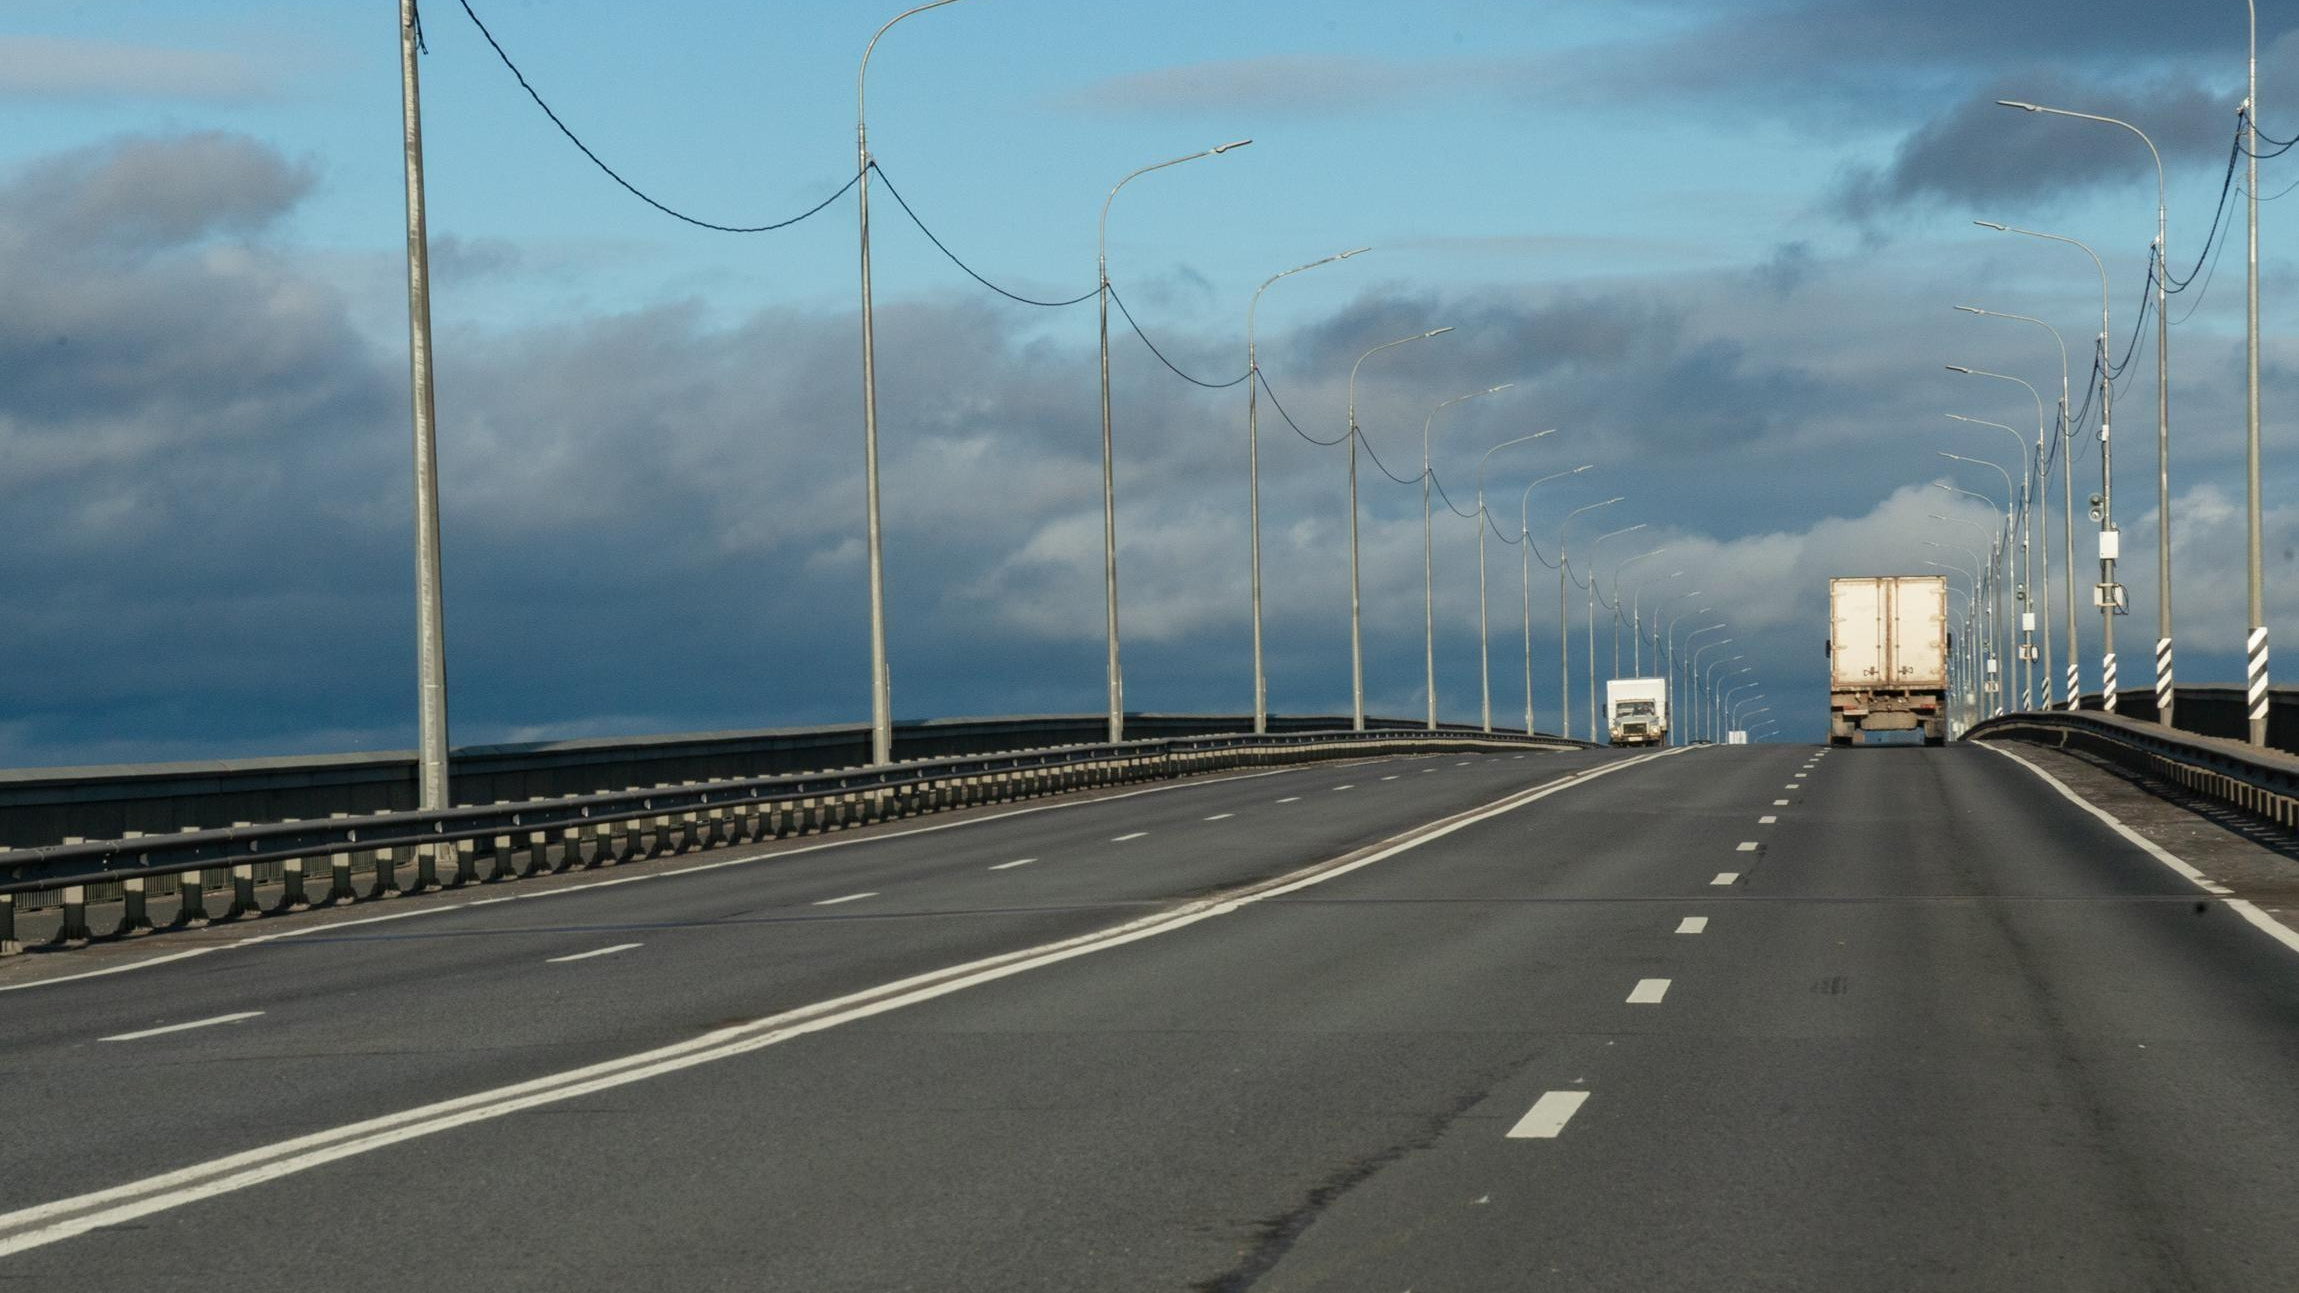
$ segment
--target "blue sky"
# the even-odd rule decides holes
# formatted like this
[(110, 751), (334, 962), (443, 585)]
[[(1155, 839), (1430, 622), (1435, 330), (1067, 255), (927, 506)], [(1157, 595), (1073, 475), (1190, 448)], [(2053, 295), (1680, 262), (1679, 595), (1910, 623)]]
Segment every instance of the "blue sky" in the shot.
[[(1353, 245), (1376, 251), (1271, 292), (1260, 325), (1271, 385), (1312, 431), (1333, 434), (1349, 360), (1373, 341), (1445, 323), (1458, 331), (1367, 372), (1363, 422), (1393, 469), (1415, 470), (1415, 428), (1437, 399), (1504, 381), (1517, 389), (1445, 414), (1436, 469), (1458, 491), (1485, 446), (1545, 425), (1563, 429), (1505, 470), (1521, 481), (1584, 460), (1601, 469), (1554, 487), (1556, 506), (1614, 495), (1671, 553), (1641, 567), (1729, 601), (1783, 711), (1817, 714), (1825, 575), (1921, 562), (1941, 450), (1996, 453), (2002, 435), (1953, 429), (1947, 410), (2023, 425), (2033, 410), (1939, 369), (1952, 361), (2058, 382), (2039, 335), (1950, 313), (1959, 300), (2053, 319), (2083, 353), (2097, 305), (2086, 262), (1969, 226), (1992, 217), (2089, 238), (2110, 261), (2120, 344), (2142, 281), (2153, 193), (2136, 143), (1990, 107), (2005, 92), (2135, 117), (2171, 155), (2173, 260), (2201, 250), (2240, 85), (2241, 11), (1955, 0), (1918, 16), (1858, 3), (1088, 5), (964, 0), (898, 27), (872, 63), (871, 144), (886, 173), (956, 252), (1007, 287), (1068, 297), (1092, 286), (1095, 217), (1109, 185), (1132, 168), (1240, 136), (1253, 147), (1144, 178), (1112, 215), (1111, 278), (1177, 363), (1222, 380), (1241, 370), (1244, 303), (1269, 273)], [(366, 6), (119, 3), (0, 10), (0, 289), (17, 288), (0, 355), (0, 497), (26, 537), (0, 565), (19, 638), (1, 645), (0, 763), (47, 763), (406, 745), (404, 310), (394, 7)], [(681, 226), (617, 190), (554, 131), (454, 3), (430, 0), (424, 65), (457, 742), (850, 720), (862, 714), (852, 199), (790, 230), (738, 237)], [(1040, 311), (1000, 302), (940, 258), (881, 191), (875, 207), (898, 713), (1085, 711), (1099, 703), (1093, 308)], [(713, 220), (752, 224), (807, 208), (851, 174), (854, 61), (889, 7), (473, 2), (540, 91), (605, 159), (662, 200)], [(1116, 353), (1130, 702), (1154, 710), (1243, 706), (1242, 394), (1188, 388), (1124, 336)], [(2239, 614), (2239, 262), (2228, 257), (2173, 339), (2183, 679), (2231, 677)], [(1328, 710), (1348, 700), (1338, 456), (1277, 430), (1264, 440), (1275, 706)], [(1367, 485), (1370, 687), (1379, 710), (1419, 712), (1418, 490)], [(2152, 636), (2152, 365), (2143, 359), (2119, 401), (2118, 500), (2135, 609), (2125, 649)], [(1441, 708), (1464, 718), (1476, 698), (1472, 526), (1441, 531)], [(2263, 5), (2268, 129), (2299, 134), (2298, 90), (2289, 5)], [(2267, 204), (2271, 456), (2289, 403), (2280, 204)], [(1514, 552), (1495, 555), (1495, 623), (1515, 623)], [(1551, 692), (1553, 616), (1536, 595), (1536, 686)], [(2299, 518), (2278, 513), (2269, 540), (2281, 559)], [(2299, 633), (2299, 579), (2275, 603)], [(2265, 162), (2270, 196), (2299, 175)]]

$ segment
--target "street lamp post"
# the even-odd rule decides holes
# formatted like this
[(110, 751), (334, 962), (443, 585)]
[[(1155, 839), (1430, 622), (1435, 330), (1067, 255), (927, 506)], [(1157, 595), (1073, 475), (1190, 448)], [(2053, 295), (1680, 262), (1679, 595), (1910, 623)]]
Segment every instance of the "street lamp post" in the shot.
[[(1619, 655), (1620, 633), (1624, 620), (1619, 602), (1619, 594), (1623, 580), (1623, 574), (1629, 567), (1642, 560), (1665, 553), (1668, 549), (1665, 545), (1627, 558), (1616, 564), (1613, 600), (1613, 661), (1610, 677), (1621, 678)], [(1636, 635), (1632, 629), (1632, 639)]]
[(892, 760), (890, 681), (884, 608), (884, 587), (876, 401), (870, 207), (869, 203), (871, 158), (866, 127), (866, 80), (868, 64), (877, 43), (891, 27), (912, 15), (951, 4), (956, 0), (932, 0), (898, 14), (878, 28), (865, 48), (857, 73), (857, 189), (858, 199), (866, 512), (867, 575), (870, 625), (872, 729), (872, 764), (882, 765)]
[(1258, 735), (1267, 731), (1267, 700), (1263, 640), (1261, 535), (1258, 472), (1258, 387), (1260, 383), (1255, 334), (1255, 316), (1262, 293), (1285, 277), (1360, 254), (1371, 248), (1358, 247), (1283, 271), (1264, 281), (1250, 299), (1247, 320), (1249, 415), (1248, 419), (1249, 505), (1251, 548), (1251, 602), (1253, 677), (1253, 732)]
[[(1495, 394), (1512, 387), (1515, 383), (1505, 383), (1488, 389), (1449, 398), (1434, 406), (1425, 420), (1423, 467), (1421, 477), (1424, 529), (1425, 610), (1425, 689), (1427, 730), (1435, 731), (1437, 723), (1437, 703), (1435, 695), (1433, 613), (1433, 532), (1431, 508), (1432, 473), (1431, 454), (1431, 430), (1435, 415), (1446, 407), (1466, 400)], [(1480, 590), (1482, 594), (1483, 568), (1482, 532), (1480, 527)], [(1486, 704), (1486, 730), (1490, 732), (1489, 695)], [(1482, 528), (1484, 520), (1480, 498), (1479, 523)]]
[(1245, 138), (1140, 168), (1126, 175), (1111, 188), (1101, 211), (1097, 235), (1097, 301), (1098, 309), (1104, 544), (1107, 726), (1109, 743), (1123, 741), (1123, 687), (1120, 656), (1114, 490), (1114, 447), (1112, 425), (1108, 302), (1110, 295), (1106, 248), (1109, 211), (1119, 191), (1134, 179), (1151, 172), (1246, 146), (1253, 141)]
[[(1986, 616), (1988, 658), (1985, 662), (1987, 685), (1996, 685), (2001, 696), (2001, 684), (1992, 681), (2001, 676), (2001, 637), (2004, 625), (2001, 602), (2004, 579), (2001, 565), (2007, 544), (2008, 526), (2004, 534), (1990, 534), (1989, 555), (1983, 587), (1988, 605)], [(1943, 481), (1934, 481), (1935, 487), (1981, 501), (1993, 515), (1997, 510), (1994, 499)]]
[[(415, 0), (400, 0), (404, 183), (413, 454), (418, 693), (418, 807), (429, 812), (449, 807), (447, 693), (444, 647), (443, 573), (441, 556), (431, 315), (429, 299), (428, 246), (418, 62), (419, 28)], [(437, 856), (427, 847), (418, 854), (421, 880), (432, 880)]]
[(2248, 0), (2247, 93), (2243, 111), (2246, 161), (2247, 264), (2246, 333), (2246, 458), (2248, 631), (2246, 639), (2248, 741), (2263, 747), (2268, 741), (2269, 631), (2264, 618), (2263, 594), (2260, 411), (2260, 295), (2259, 282), (2257, 130), (2257, 29), (2255, 0)]
[[(1487, 617), (1487, 583), (1485, 549), (1485, 532), (1491, 528), (1484, 501), (1484, 480), (1486, 467), (1491, 456), (1503, 449), (1553, 434), (1555, 428), (1505, 441), (1492, 447), (1480, 458), (1476, 475), (1476, 522), (1478, 526), (1478, 554), (1479, 639), (1482, 730), (1487, 733), (1492, 732), (1491, 695), (1489, 664), (1489, 637)], [(1431, 644), (1429, 683), (1431, 699), (1429, 729), (1434, 730), (1433, 634)]]
[(1558, 594), (1560, 646), (1560, 707), (1561, 735), (1570, 739), (1569, 668), (1569, 612), (1567, 608), (1566, 589), (1569, 567), (1567, 540), (1571, 521), (1583, 513), (1610, 506), (1624, 500), (1622, 495), (1584, 506), (1569, 512), (1560, 524), (1558, 568)]
[[(2041, 421), (2034, 468), (2022, 475), (2019, 490), (2019, 514), (2018, 527), (2021, 582), (2015, 592), (2018, 603), (2016, 628), (2020, 636), (2020, 657), (2023, 679), (2023, 707), (2032, 705), (2036, 668), (2031, 658), (2038, 600), (2029, 593), (2037, 569), (2029, 545), (2036, 508), (2031, 508), (2031, 483), (2042, 471)], [(2048, 539), (2044, 546), (2046, 571), (2040, 584), (2045, 613), (2042, 618), (2046, 633), (2045, 661), (2046, 705), (2049, 709), (2049, 620)], [(1952, 420), (1997, 428), (2012, 436), (2022, 459), (2028, 456), (2028, 445), (2017, 430), (2007, 425), (1951, 413), (1946, 415)]]
[[(2072, 541), (2073, 525), (2072, 467), (2073, 453), (2069, 364), (2064, 339), (2055, 327), (2037, 318), (1959, 305), (1955, 309), (1980, 316), (2002, 318), (2033, 324), (2046, 330), (2054, 340), (2061, 358), (2062, 382), (2058, 405), (2058, 442), (2063, 470), (2063, 570), (2066, 586), (2064, 599), (2067, 646), (2066, 693), (2068, 709), (2076, 709), (2080, 695), (2079, 644), (2077, 636), (2076, 583)], [(2042, 419), (2039, 411), (2038, 488), (2045, 514), (2040, 521), (2045, 537), (2044, 586), (2048, 603), (2049, 579), (2048, 538), (2048, 476), (2042, 455)], [(2049, 605), (2044, 605), (2044, 660), (2047, 677), (2045, 697), (2048, 708), (2053, 667), (2053, 643), (2049, 628)], [(2017, 381), (2022, 379), (1971, 370), (1973, 374)]]
[(2168, 263), (2166, 185), (2162, 156), (2146, 133), (2131, 123), (2110, 117), (2009, 100), (1997, 100), (1998, 104), (2037, 114), (2052, 115), (2119, 127), (2135, 136), (2147, 147), (2158, 174), (2157, 230), (2153, 250), (2155, 263), (2152, 274), (2155, 284), (2158, 427), (2157, 460), (2158, 508), (2157, 563), (2158, 583), (2155, 687), (2159, 722), (2170, 727), (2173, 715), (2172, 579), (2170, 565), (2170, 497), (2168, 485)]
[[(1691, 652), (1687, 673), (1687, 691), (1689, 699), (1686, 712), (1694, 717), (1693, 729), (1688, 731), (1688, 744), (1698, 740), (1697, 722), (1703, 691), (1701, 684), (1701, 658), (1711, 649), (1730, 645), (1735, 639), (1730, 636), (1704, 644)], [(1699, 636), (1697, 632), (1687, 638), (1687, 648), (1691, 647), (1691, 638)], [(1711, 627), (1720, 628), (1725, 627), (1721, 623)]]
[(1705, 686), (1704, 691), (1709, 700), (1702, 710), (1702, 718), (1708, 729), (1707, 739), (1712, 744), (1717, 743), (1717, 732), (1715, 724), (1711, 719), (1721, 682), (1717, 675), (1718, 670), (1746, 659), (1745, 652), (1711, 662), (1704, 677)]
[[(1672, 692), (1678, 693), (1672, 697), (1672, 704), (1687, 720), (1677, 725), (1681, 736), (1679, 744), (1690, 745), (1693, 738), (1692, 718), (1697, 702), (1693, 681), (1700, 650), (1693, 649), (1692, 642), (1707, 632), (1723, 630), (1726, 626), (1722, 621), (1696, 629), (1686, 636), (1685, 645), (1690, 655), (1687, 668), (1683, 673), (1683, 688), (1678, 690), (1678, 675), (1673, 664), (1675, 619), (1671, 618), (1670, 631), (1669, 666)], [(1710, 613), (1709, 608), (1701, 607), (1690, 613), (1694, 619)]]
[(1362, 663), (1357, 468), (1359, 431), (1356, 413), (1355, 387), (1358, 370), (1366, 359), (1383, 350), (1444, 334), (1454, 329), (1448, 325), (1377, 345), (1365, 351), (1352, 367), (1348, 384), (1348, 472), (1350, 608), (1353, 714), (1353, 731), (1364, 731), (1363, 667)]
[[(1521, 496), (1520, 513), (1521, 553), (1523, 588), (1525, 701), (1526, 707), (1526, 730), (1529, 736), (1534, 730), (1530, 604), (1530, 568), (1532, 545), (1529, 536), (1529, 499), (1532, 491), (1544, 483), (1592, 470), (1595, 464), (1587, 463), (1568, 470), (1545, 475), (1529, 483)], [(1560, 692), (1559, 704), (1561, 721), (1569, 707), (1565, 694)]]
[[(2013, 604), (2012, 613), (2017, 615), (2021, 598), (2020, 583), (2022, 576), (2018, 560), (2012, 549), (2014, 526), (2014, 506), (2017, 494), (2009, 472), (1993, 461), (1941, 451), (1940, 456), (1953, 460), (1993, 468), (2004, 480), (2007, 490), (2001, 539), (2007, 568), (2001, 592), (2010, 594)], [(2019, 626), (2008, 619), (2005, 623), (2006, 645), (2013, 645), (2013, 637)], [(2008, 698), (2009, 678), (2014, 671), (2006, 669), (2006, 694)]]
[[(2100, 580), (2094, 592), (2102, 617), (2102, 708), (2109, 713), (2115, 710), (2117, 687), (2113, 618), (2124, 597), (2115, 577), (2120, 544), (2113, 517), (2111, 413), (2113, 389), (2108, 351), (2110, 333), (2109, 288), (2104, 264), (2088, 245), (2074, 238), (2020, 228), (1994, 222), (1974, 220), (1980, 227), (2068, 244), (2084, 252), (2094, 265), (2101, 285), (2100, 329), (2095, 342), (2096, 364), (2100, 380), (2100, 433), (2102, 490), (2100, 496)], [(2078, 702), (2071, 696), (2071, 709)]]
[[(1632, 590), (1631, 622), (1632, 658), (1632, 676), (1642, 677), (1641, 650), (1643, 639), (1641, 628), (1641, 591), (1649, 581), (1640, 581)], [(1683, 576), (1686, 572), (1681, 569), (1660, 577), (1663, 582)], [(1659, 550), (1645, 555), (1656, 555)], [(1618, 579), (1618, 573), (1616, 569), (1616, 584)]]

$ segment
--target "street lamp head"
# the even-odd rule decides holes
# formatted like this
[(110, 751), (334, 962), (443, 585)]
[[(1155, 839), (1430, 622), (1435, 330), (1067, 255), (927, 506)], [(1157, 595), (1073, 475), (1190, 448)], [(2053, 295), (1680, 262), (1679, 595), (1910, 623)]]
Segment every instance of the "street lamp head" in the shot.
[[(1488, 395), (1495, 394), (1512, 388), (1516, 384), (1512, 382), (1498, 385), (1488, 388), (1484, 393)], [(1547, 432), (1537, 433), (1540, 434), (1547, 434)]]
[(1529, 439), (1535, 439), (1542, 438), (1555, 433), (1558, 428), (1549, 428), (1533, 434)]
[(2009, 231), (2009, 226), (2001, 223), (1975, 219), (1972, 223), (1978, 226), (1996, 231)]
[(2021, 101), (1998, 99), (1996, 105), (2019, 109), (2033, 113), (2043, 111), (2040, 105)]
[(1427, 331), (1420, 335), (1424, 339), (1431, 338), (1454, 330), (1452, 326), (1448, 325)]
[(1215, 155), (1219, 155), (1231, 150), (1250, 145), (1253, 141), (1250, 137), (1215, 146), (1208, 151)]
[(1951, 308), (1961, 312), (1971, 313), (1977, 315), (1986, 315), (1992, 312), (1981, 308), (1964, 305), (1956, 305)]
[(1944, 366), (1948, 371), (1960, 373), (1969, 375), (1973, 372), (1968, 367), (1950, 364)]
[(1373, 249), (1369, 246), (1364, 246), (1351, 249), (1337, 254), (1335, 260), (1344, 260)]
[(1589, 463), (1574, 468), (1569, 474), (1577, 474), (1592, 469), (1597, 464)]

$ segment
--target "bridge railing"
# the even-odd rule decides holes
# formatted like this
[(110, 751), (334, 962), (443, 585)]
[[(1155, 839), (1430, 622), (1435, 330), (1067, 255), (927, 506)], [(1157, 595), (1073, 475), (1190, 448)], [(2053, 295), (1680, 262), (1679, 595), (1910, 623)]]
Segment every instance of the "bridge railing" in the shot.
[[(1559, 738), (1457, 729), (1181, 737), (924, 760), (865, 769), (716, 780), (424, 812), (396, 811), (66, 843), (0, 852), (0, 953), (20, 951), (15, 928), (16, 908), (42, 900), (62, 908), (55, 945), (151, 933), (150, 900), (172, 884), (179, 903), (171, 929), (437, 889), (598, 867), (702, 849), (833, 830), (943, 810), (1176, 776), (1353, 756), (1582, 746)], [(123, 907), (117, 927), (100, 934), (88, 925), (88, 905), (115, 899)], [(220, 918), (207, 913), (207, 886), (221, 879), (232, 893)], [(257, 887), (270, 882), (282, 888), (274, 906), (258, 905)]]
[[(2156, 722), (2084, 708), (2076, 711), (2024, 712), (1987, 720), (1968, 731), (1968, 739), (2006, 738), (2028, 740), (2084, 751), (2128, 770), (2161, 779), (2287, 829), (2299, 828), (2299, 756), (2279, 750), (2259, 748), (2244, 741), (2165, 728)], [(2183, 689), (2176, 703), (2184, 710), (2187, 690)]]

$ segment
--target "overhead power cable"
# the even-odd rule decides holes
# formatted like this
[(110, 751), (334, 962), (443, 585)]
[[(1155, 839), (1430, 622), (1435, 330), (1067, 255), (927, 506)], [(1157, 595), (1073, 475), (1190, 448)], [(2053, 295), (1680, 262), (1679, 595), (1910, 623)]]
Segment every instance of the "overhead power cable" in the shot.
[(1022, 304), (1046, 308), (1059, 308), (1077, 304), (1093, 298), (1097, 290), (1089, 290), (1079, 295), (1061, 300), (1045, 300), (1026, 296), (1003, 287), (980, 274), (953, 252), (917, 215), (893, 184), (881, 165), (873, 159), (871, 166), (904, 213), (926, 238), (950, 261), (975, 281), (1004, 297)]
[(1242, 383), (1252, 376), (1253, 370), (1249, 370), (1238, 378), (1223, 382), (1212, 382), (1195, 377), (1174, 364), (1156, 345), (1133, 317), (1113, 285), (1108, 289), (1112, 299), (1119, 307), (1121, 314), (1135, 333), (1164, 366), (1185, 380), (1206, 389), (1225, 389)]
[(783, 229), (811, 217), (829, 206), (854, 187), (862, 175), (859, 170), (837, 190), (810, 208), (792, 217), (771, 223), (748, 226), (737, 226), (705, 220), (674, 208), (637, 187), (610, 166), (578, 136), (540, 95), (472, 8), (468, 0), (459, 0), (461, 7), (520, 86), (556, 127), (588, 160), (618, 185), (651, 207), (680, 221), (709, 230), (732, 233), (755, 233)]

